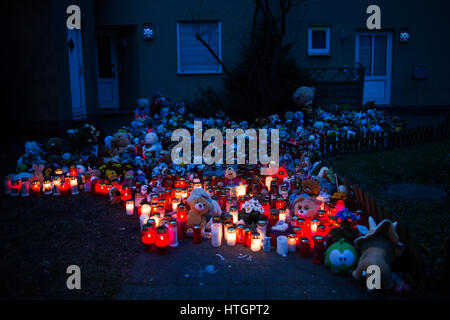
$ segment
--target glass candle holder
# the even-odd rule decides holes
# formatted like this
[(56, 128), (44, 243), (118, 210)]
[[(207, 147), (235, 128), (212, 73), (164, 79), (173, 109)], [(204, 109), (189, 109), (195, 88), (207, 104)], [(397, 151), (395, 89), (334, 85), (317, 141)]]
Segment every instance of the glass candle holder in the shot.
[(319, 224), (319, 226), (317, 228), (317, 234), (321, 236), (325, 236), (326, 234), (326, 226), (323, 224)]
[(242, 224), (238, 224), (236, 228), (236, 242), (239, 243), (244, 243), (244, 225)]
[(224, 211), (230, 212), (231, 208), (233, 205), (233, 201), (230, 199), (228, 199), (226, 203), (226, 210)]
[(78, 172), (76, 167), (75, 166), (71, 166), (69, 170), (69, 176), (72, 177), (78, 177)]
[(148, 252), (154, 251), (154, 246), (156, 234), (155, 224), (149, 221), (143, 227), (141, 234), (141, 240), (144, 245), (144, 249), (147, 253)]
[(126, 209), (126, 213), (129, 217), (130, 216), (134, 214), (134, 201), (132, 200), (127, 200), (129, 201), (126, 201), (125, 205)]
[(84, 185), (84, 192), (92, 192), (92, 182), (90, 176), (85, 176)]
[(214, 247), (220, 247), (222, 243), (222, 227), (220, 223), (213, 223), (211, 226), (211, 245)]
[(156, 228), (156, 232), (155, 245), (157, 249), (157, 253), (160, 255), (164, 255), (168, 253), (168, 249), (170, 241), (168, 232), (168, 228), (164, 226), (160, 226)]
[(310, 224), (311, 226), (311, 232), (312, 234), (316, 234), (317, 232), (317, 228), (319, 224), (319, 220), (317, 219), (312, 219)]
[(79, 193), (78, 182), (78, 178), (74, 176), (72, 176), (71, 178), (70, 176), (70, 181), (71, 191), (72, 195), (78, 195)]
[(149, 204), (142, 204), (141, 207), (141, 215), (146, 215), (150, 216), (151, 212), (151, 208)]
[(304, 237), (300, 239), (299, 249), (300, 255), (302, 258), (306, 258), (310, 256), (311, 252), (309, 251), (311, 250), (310, 245), (309, 239), (305, 237)]
[(318, 215), (318, 219), (321, 220), (326, 220), (327, 218), (327, 211), (323, 210), (319, 210)]
[(21, 181), (21, 196), (24, 197), (30, 196), (30, 183), (29, 178), (22, 178)]
[(10, 191), (11, 196), (18, 196), (20, 193), (21, 184), (20, 180), (15, 180), (11, 182), (11, 193)]
[(169, 246), (172, 247), (176, 247), (179, 245), (178, 240), (178, 235), (177, 233), (178, 229), (178, 225), (177, 221), (173, 220), (172, 219), (169, 223), (169, 228), (168, 226), (169, 234)]
[(238, 220), (238, 207), (236, 206), (231, 206), (230, 211), (230, 213), (233, 218), (233, 223), (236, 224)]
[(296, 251), (297, 244), (297, 240), (296, 235), (295, 233), (289, 233), (288, 238), (288, 251), (291, 252), (291, 253)]
[(55, 177), (53, 180), (52, 192), (54, 196), (60, 196), (61, 194), (61, 178), (59, 177)]
[(165, 214), (165, 207), (162, 205), (158, 205), (157, 208), (157, 212), (162, 216), (166, 215)]
[(229, 246), (235, 246), (236, 244), (236, 228), (232, 226), (231, 226), (229, 227), (228, 227), (226, 232), (227, 236), (226, 239), (228, 247)]
[(277, 195), (275, 203), (275, 208), (279, 210), (282, 209), (284, 209), (285, 205), (285, 203), (284, 199), (281, 195)]
[(296, 239), (296, 246), (298, 247), (300, 243), (301, 238), (303, 237), (302, 232), (302, 231), (301, 227), (297, 226), (295, 227), (293, 227), (293, 231), (295, 235)]
[(251, 234), (251, 251), (256, 252), (260, 251), (261, 249), (261, 240), (260, 235), (258, 232), (254, 232), (252, 233)]
[(282, 209), (279, 209), (279, 211), (278, 220), (282, 220), (286, 221), (287, 217), (286, 211), (283, 207)]
[(245, 227), (244, 230), (244, 243), (245, 247), (250, 247), (252, 242), (252, 235), (251, 228), (247, 227)]
[(172, 201), (172, 211), (177, 211), (178, 206), (180, 203), (180, 199), (178, 198), (173, 198)]
[(45, 195), (49, 195), (52, 194), (52, 185), (50, 180), (47, 180), (43, 182), (43, 192)]
[(41, 188), (41, 184), (40, 181), (36, 180), (37, 181), (32, 181), (31, 186), (33, 196), (34, 195), (39, 195), (40, 193)]
[(260, 239), (264, 239), (264, 238), (267, 234), (267, 224), (266, 220), (258, 220), (257, 222), (257, 226), (256, 230), (260, 235)]
[[(145, 225), (150, 221), (150, 217), (147, 215), (141, 215), (139, 216), (140, 226), (140, 231), (142, 232), (144, 225)], [(154, 225), (154, 220), (152, 221), (153, 223)]]
[(286, 236), (282, 235), (281, 235), (277, 237), (277, 253), (282, 256), (287, 256), (288, 250), (288, 239)]
[(186, 206), (183, 204), (179, 204), (177, 207), (177, 220), (180, 222), (187, 222), (187, 215)]
[(293, 216), (291, 219), (291, 225), (292, 227), (296, 227), (297, 225), (298, 220), (298, 216)]
[(313, 253), (313, 260), (312, 258), (313, 263), (317, 264), (321, 264), (324, 262), (324, 258), (326, 247), (325, 249), (324, 242), (324, 238), (321, 236), (317, 235), (313, 237), (314, 246)]
[(197, 224), (193, 226), (193, 242), (196, 244), (198, 244), (202, 242), (201, 227), (199, 224)]
[(275, 209), (272, 209), (270, 212), (269, 223), (270, 227), (274, 226), (278, 221), (279, 214), (279, 210)]
[(271, 237), (269, 236), (265, 236), (263, 240), (263, 249), (266, 253), (267, 252), (271, 251)]

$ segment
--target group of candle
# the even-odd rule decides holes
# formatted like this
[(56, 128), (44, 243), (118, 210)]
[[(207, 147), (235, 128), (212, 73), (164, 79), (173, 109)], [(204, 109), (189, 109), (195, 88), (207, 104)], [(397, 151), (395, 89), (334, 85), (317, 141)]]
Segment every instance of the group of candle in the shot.
[(10, 175), (4, 178), (4, 189), (6, 194), (10, 194), (12, 196), (21, 196), (26, 197), (31, 195), (39, 195), (41, 194), (58, 196), (67, 194), (78, 195), (80, 190), (80, 182), (85, 192), (90, 192), (90, 179), (85, 179), (84, 175), (78, 175), (76, 167), (71, 167), (68, 176), (63, 176), (61, 169), (57, 170), (54, 176), (49, 180), (37, 179), (33, 180), (27, 177), (12, 180)]
[[(111, 188), (116, 187), (120, 194), (120, 200), (124, 202), (127, 215), (133, 215), (136, 208), (139, 215), (141, 235), (141, 239), (146, 251), (155, 251), (159, 254), (166, 254), (169, 247), (178, 247), (178, 240), (186, 238), (187, 220), (186, 200), (194, 188), (204, 188), (219, 204), (225, 213), (220, 217), (214, 217), (211, 226), (211, 246), (216, 247), (221, 247), (223, 238), (228, 246), (235, 246), (240, 243), (254, 252), (271, 250), (271, 245), (276, 245), (277, 253), (283, 256), (298, 249), (301, 257), (309, 257), (312, 253), (314, 262), (319, 263), (323, 262), (324, 246), (324, 238), (331, 229), (338, 225), (337, 221), (328, 218), (343, 208), (343, 201), (339, 201), (337, 205), (324, 204), (318, 215), (317, 219), (303, 219), (295, 215), (289, 215), (287, 200), (289, 194), (283, 186), (278, 194), (278, 184), (280, 180), (275, 177), (268, 177), (265, 181), (270, 193), (268, 197), (260, 198), (261, 204), (264, 209), (263, 219), (257, 222), (256, 231), (245, 225), (239, 219), (239, 212), (243, 204), (255, 195), (247, 194), (247, 186), (244, 179), (238, 186), (224, 187), (219, 187), (217, 177), (212, 177), (201, 182), (193, 183), (183, 178), (175, 178), (168, 175), (163, 181), (164, 191), (147, 196), (138, 192), (142, 184), (138, 183), (133, 187), (125, 187), (116, 182), (111, 183), (97, 179), (90, 179), (78, 174), (75, 167), (71, 167), (67, 177), (57, 173), (51, 180), (39, 181), (31, 181), (31, 190), (34, 195), (44, 194), (58, 196), (69, 192), (73, 195), (79, 194), (79, 190), (102, 195), (109, 195)], [(8, 175), (5, 179), (5, 192), (15, 196), (19, 195), (30, 196), (30, 180), (25, 178), (12, 182)], [(287, 235), (268, 236), (268, 229), (276, 224), (280, 219), (291, 225), (293, 231)], [(192, 227), (192, 234), (194, 243), (202, 243), (202, 230), (200, 224)]]

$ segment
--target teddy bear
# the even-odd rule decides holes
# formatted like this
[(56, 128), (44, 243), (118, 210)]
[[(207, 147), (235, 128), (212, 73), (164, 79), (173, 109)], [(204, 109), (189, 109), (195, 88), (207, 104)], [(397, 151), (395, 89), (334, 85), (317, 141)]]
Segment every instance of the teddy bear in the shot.
[(161, 144), (159, 142), (157, 134), (153, 132), (150, 132), (145, 135), (144, 139), (144, 143), (143, 152), (146, 156), (149, 155), (155, 155), (155, 157), (158, 157), (160, 152), (162, 148)]
[(292, 210), (288, 211), (291, 212), (295, 215), (299, 216), (302, 218), (306, 218), (313, 219), (318, 215), (319, 211), (321, 208), (321, 201), (318, 200), (314, 198), (301, 195), (300, 195), (293, 201), (292, 206)]
[(63, 141), (61, 138), (55, 137), (50, 139), (49, 139), (46, 146), (47, 146), (47, 162), (54, 162), (59, 163), (61, 160), (61, 155), (63, 147)]
[(190, 195), (187, 199), (187, 204), (189, 205), (190, 209), (187, 216), (187, 230), (191, 229), (195, 225), (201, 225), (202, 233), (204, 236), (208, 220), (212, 217), (221, 215), (221, 209), (218, 203), (214, 200), (210, 196), (207, 191), (201, 188), (197, 188), (192, 191)]
[(128, 133), (122, 132), (118, 132), (112, 136), (109, 142), (110, 147), (109, 152), (110, 156), (113, 157), (117, 155), (119, 155), (124, 152), (131, 143), (132, 138), (130, 134)]
[(357, 226), (362, 236), (355, 239), (354, 244), (355, 248), (361, 250), (361, 255), (356, 268), (351, 275), (357, 280), (363, 280), (367, 274), (367, 268), (372, 265), (376, 265), (380, 268), (381, 278), (381, 289), (391, 289), (397, 284), (392, 274), (390, 265), (393, 259), (401, 255), (404, 249), (404, 245), (399, 241), (399, 237), (396, 231), (397, 222), (393, 222), (386, 219), (382, 221), (377, 225), (375, 221), (372, 217), (369, 217), (369, 229), (361, 225)]

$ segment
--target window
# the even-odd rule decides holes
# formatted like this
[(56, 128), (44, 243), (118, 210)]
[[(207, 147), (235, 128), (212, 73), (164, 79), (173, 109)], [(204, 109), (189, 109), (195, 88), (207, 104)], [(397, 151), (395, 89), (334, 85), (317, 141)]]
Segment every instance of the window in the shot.
[(222, 67), (204, 45), (196, 38), (197, 32), (201, 37), (211, 48), (217, 56), (221, 59), (221, 22), (207, 21), (200, 21), (196, 22), (177, 22), (177, 29), (178, 53), (178, 73), (184, 74), (201, 73), (222, 73)]
[(308, 30), (308, 55), (330, 55), (330, 27), (310, 27)]

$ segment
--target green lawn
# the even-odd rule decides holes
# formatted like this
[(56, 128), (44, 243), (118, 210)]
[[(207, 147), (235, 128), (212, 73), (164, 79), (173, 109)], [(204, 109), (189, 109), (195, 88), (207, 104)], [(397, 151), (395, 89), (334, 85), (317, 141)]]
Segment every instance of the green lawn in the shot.
[(442, 266), (442, 260), (444, 256), (444, 241), (449, 237), (450, 221), (449, 209), (450, 205), (450, 198), (438, 201), (411, 201), (394, 198), (385, 191), (388, 186), (401, 183), (408, 183), (425, 184), (440, 188), (448, 192), (449, 188), (450, 160), (450, 141), (443, 142), (433, 142), (423, 146), (411, 147), (406, 149), (353, 155), (346, 155), (329, 161), (335, 172), (348, 180), (349, 184), (355, 184), (372, 196), (393, 214), (406, 223), (417, 239), (428, 251), (430, 259), (430, 264), (433, 268)]

